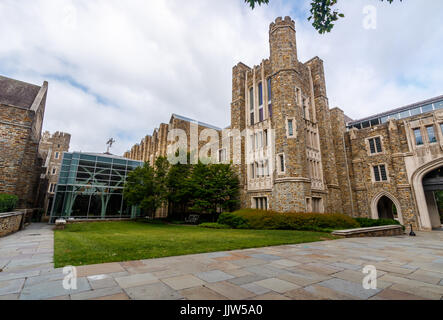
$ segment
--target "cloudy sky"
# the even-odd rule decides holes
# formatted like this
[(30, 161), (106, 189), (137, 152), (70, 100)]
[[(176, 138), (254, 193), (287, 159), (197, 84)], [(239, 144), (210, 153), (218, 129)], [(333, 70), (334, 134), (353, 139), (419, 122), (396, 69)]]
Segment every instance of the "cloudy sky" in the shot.
[[(230, 124), (231, 79), (232, 66), (241, 61), (252, 67), (269, 55), (268, 36), (269, 24), (278, 16), (290, 15), (296, 22), (299, 57), (304, 62), (317, 55), (324, 59), (330, 107), (340, 106), (350, 117), (355, 119), (443, 94), (443, 0), (405, 0), (392, 5), (375, 0), (339, 0), (339, 8), (347, 15), (337, 25), (331, 34), (319, 36), (307, 20), (310, 0), (271, 0), (271, 4), (252, 11), (240, 0), (32, 0), (0, 0), (0, 74), (39, 85), (46, 79), (49, 83), (49, 94), (46, 109), (44, 130), (68, 132), (72, 134), (71, 151), (85, 151), (104, 152), (107, 138), (114, 137), (117, 141), (112, 153), (121, 154), (163, 122), (167, 124), (173, 112), (222, 127)], [(369, 5), (374, 6), (377, 14), (376, 29), (364, 29), (364, 8)]]

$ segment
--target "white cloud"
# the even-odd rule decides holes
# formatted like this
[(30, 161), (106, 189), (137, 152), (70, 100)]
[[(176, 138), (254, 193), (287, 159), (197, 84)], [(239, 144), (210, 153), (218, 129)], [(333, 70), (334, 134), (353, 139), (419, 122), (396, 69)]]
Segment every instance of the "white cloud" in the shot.
[[(155, 1), (133, 0), (128, 1), (112, 0), (35, 0), (3, 0), (0, 4), (0, 40), (4, 45), (0, 49), (0, 74), (39, 84), (48, 79), (50, 86), (44, 128), (53, 131), (66, 131), (72, 134), (71, 150), (104, 152), (106, 139), (113, 136), (118, 140), (113, 152), (121, 154), (148, 134), (162, 122), (168, 122), (171, 113), (177, 113), (222, 127), (230, 123), (231, 78), (232, 66), (241, 61), (251, 66), (269, 56), (268, 39), (268, 25), (278, 15), (290, 15), (292, 1), (271, 0), (271, 5), (251, 11), (241, 0), (173, 0)], [(340, 106), (349, 115), (356, 118), (440, 94), (443, 73), (441, 59), (443, 30), (441, 25), (443, 4), (440, 0), (428, 0), (426, 6), (412, 2), (390, 5), (376, 1), (342, 1), (341, 5), (347, 15), (329, 35), (318, 35), (305, 18), (296, 17), (299, 55), (303, 62), (318, 54), (325, 62), (327, 85), (331, 106)], [(374, 32), (362, 29), (363, 6), (367, 4), (374, 4), (378, 9), (378, 26)], [(309, 1), (305, 0), (303, 7), (308, 9)]]

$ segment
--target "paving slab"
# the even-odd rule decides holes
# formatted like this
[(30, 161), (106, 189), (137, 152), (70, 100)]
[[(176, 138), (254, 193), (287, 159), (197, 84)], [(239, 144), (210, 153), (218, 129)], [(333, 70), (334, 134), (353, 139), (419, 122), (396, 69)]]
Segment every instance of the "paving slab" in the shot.
[(99, 289), (108, 288), (118, 286), (118, 284), (111, 276), (105, 275), (105, 277), (101, 278), (94, 278), (93, 276), (89, 277), (88, 276), (88, 280), (92, 289), (96, 290)]
[(341, 279), (334, 278), (329, 280), (318, 283), (318, 286), (326, 287), (353, 297), (356, 297), (362, 299), (368, 299), (373, 296), (382, 291), (379, 289), (364, 289), (362, 283), (357, 283)]
[(420, 296), (401, 291), (388, 288), (384, 290), (380, 293), (371, 298), (371, 300), (429, 300), (425, 298)]
[[(343, 239), (306, 244), (290, 245), (189, 255), (77, 267), (78, 287), (76, 291), (62, 289), (63, 268), (54, 269), (53, 258), (53, 248), (54, 244), (52, 227), (44, 224), (33, 224), (27, 229), (0, 239), (0, 285), (0, 299), (14, 300), (19, 299), (73, 299), (114, 300), (137, 299), (187, 299), (192, 300), (213, 299), (220, 300), (224, 299), (247, 300), (253, 299), (302, 300), (328, 299), (339, 300), (363, 299), (380, 300), (441, 299), (443, 295), (443, 232), (417, 232), (417, 237), (403, 237)], [(367, 291), (362, 288), (362, 280), (366, 275), (361, 272), (366, 265), (377, 266), (377, 290)]]
[(196, 273), (195, 276), (196, 276), (204, 281), (212, 283), (213, 282), (218, 282), (227, 280), (232, 279), (235, 277), (219, 270), (212, 270), (214, 271), (210, 271), (201, 273)]
[(271, 290), (271, 289), (263, 287), (254, 283), (250, 283), (242, 285), (241, 286), (241, 287), (247, 290), (252, 292), (257, 295), (262, 295), (272, 291)]
[(115, 280), (121, 288), (128, 288), (135, 287), (143, 285), (151, 284), (159, 281), (155, 276), (150, 273), (146, 273), (144, 274), (136, 274), (123, 277), (115, 278)]
[(25, 286), (21, 292), (20, 296), (20, 300), (40, 300), (67, 295), (78, 293), (91, 290), (91, 288), (86, 278), (77, 278), (77, 290), (67, 290), (63, 288), (63, 280), (52, 281), (35, 284), (36, 285)]
[(23, 270), (19, 272), (1, 272), (0, 275), (0, 282), (3, 281), (9, 280), (22, 279), (30, 277), (32, 277), (40, 275), (40, 270), (35, 270), (31, 271), (25, 270)]
[(253, 298), (250, 300), (258, 300), (269, 301), (276, 300), (280, 301), (285, 300), (290, 300), (289, 298), (285, 296), (274, 292), (270, 292), (263, 295), (260, 295)]
[(300, 265), (300, 263), (292, 260), (284, 259), (280, 259), (272, 262), (271, 265), (277, 265), (285, 267), (293, 267), (299, 265)]
[(118, 263), (104, 263), (106, 264), (101, 264), (82, 266), (76, 268), (77, 270), (77, 276), (80, 277), (87, 277), (93, 275), (105, 274), (112, 273), (122, 272), (127, 271)]
[(86, 292), (71, 294), (71, 300), (86, 300), (98, 298), (103, 297), (110, 296), (124, 292), (123, 291), (123, 289), (118, 286), (114, 287), (112, 287), (95, 290), (85, 291)]
[(131, 299), (138, 300), (176, 300), (182, 298), (181, 294), (171, 288), (163, 283), (158, 283), (143, 286), (139, 286), (125, 289), (126, 293)]
[(233, 261), (231, 263), (242, 267), (253, 266), (261, 265), (266, 264), (269, 262), (267, 261), (262, 259), (250, 258), (249, 259), (245, 259)]
[(90, 299), (93, 300), (114, 300), (119, 301), (126, 300), (130, 300), (130, 299), (126, 293), (119, 293), (114, 295), (101, 297)]
[(17, 294), (10, 294), (4, 295), (0, 295), (0, 301), (5, 300), (18, 300), (19, 296), (18, 292)]
[(231, 300), (243, 300), (251, 298), (255, 296), (255, 294), (250, 291), (243, 288), (239, 286), (237, 286), (228, 282), (218, 282), (216, 283), (210, 283), (205, 285), (205, 287), (209, 288), (211, 290), (216, 292), (221, 295), (226, 297)]
[(175, 290), (181, 290), (204, 285), (206, 282), (192, 275), (184, 275), (182, 276), (174, 277), (160, 280)]
[(179, 291), (180, 295), (184, 297), (187, 300), (226, 300), (228, 299), (224, 296), (206, 287), (200, 286), (201, 287), (197, 287), (186, 289)]
[(228, 282), (232, 283), (232, 284), (241, 286), (247, 284), (262, 280), (266, 279), (268, 277), (261, 275), (255, 274), (251, 274), (246, 276), (235, 278), (228, 280)]
[(311, 293), (304, 289), (305, 288), (299, 288), (301, 289), (292, 290), (285, 293), (286, 294), (284, 295), (293, 300), (323, 300), (322, 297), (319, 296)]
[(252, 254), (251, 257), (257, 259), (269, 261), (281, 260), (281, 257), (277, 256), (278, 255), (266, 254)]
[(311, 285), (304, 288), (305, 291), (323, 300), (358, 300), (358, 298), (333, 289), (315, 284)]
[(25, 279), (13, 279), (15, 280), (1, 281), (0, 282), (0, 295), (6, 295), (11, 294), (20, 293), (25, 281)]
[(276, 278), (269, 278), (267, 279), (255, 282), (253, 284), (269, 289), (278, 293), (283, 293), (300, 288), (300, 286), (290, 282)]
[(410, 279), (416, 280), (431, 284), (440, 284), (443, 280), (443, 273), (432, 272), (424, 270), (417, 270), (412, 273), (407, 275), (406, 277)]

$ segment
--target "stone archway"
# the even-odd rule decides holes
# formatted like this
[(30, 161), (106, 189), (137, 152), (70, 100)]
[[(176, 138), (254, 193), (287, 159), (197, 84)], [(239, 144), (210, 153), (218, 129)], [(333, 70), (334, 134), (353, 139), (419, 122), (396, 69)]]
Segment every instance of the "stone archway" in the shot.
[(429, 203), (432, 202), (428, 193), (426, 193), (423, 184), (423, 180), (428, 174), (437, 169), (443, 166), (443, 157), (430, 162), (417, 169), (412, 176), (411, 181), (412, 187), (415, 195), (415, 199), (417, 204), (419, 220), (420, 228), (426, 230), (431, 230), (439, 227), (434, 220), (437, 219), (432, 219), (432, 215), (434, 214), (430, 208)]
[[(400, 202), (391, 194), (388, 192), (384, 191), (379, 193), (376, 197), (374, 197), (371, 203), (371, 213), (373, 219), (380, 219), (382, 218), (395, 219), (399, 221), (402, 225), (404, 223), (401, 208)], [(394, 205), (396, 210), (396, 216), (394, 210)]]

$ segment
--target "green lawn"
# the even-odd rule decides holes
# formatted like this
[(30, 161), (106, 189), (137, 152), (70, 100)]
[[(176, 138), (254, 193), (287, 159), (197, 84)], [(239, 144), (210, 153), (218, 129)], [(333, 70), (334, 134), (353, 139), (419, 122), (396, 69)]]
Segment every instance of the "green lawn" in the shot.
[(56, 268), (68, 265), (76, 266), (101, 263), (127, 261), (200, 253), (223, 251), (288, 244), (294, 244), (334, 239), (335, 237), (327, 233), (296, 231), (258, 230), (224, 230), (208, 229), (190, 226), (164, 225), (151, 224), (140, 222), (100, 222), (68, 225), (65, 230), (55, 230), (55, 251), (54, 258)]

